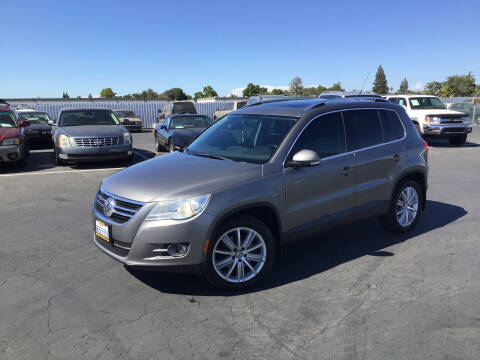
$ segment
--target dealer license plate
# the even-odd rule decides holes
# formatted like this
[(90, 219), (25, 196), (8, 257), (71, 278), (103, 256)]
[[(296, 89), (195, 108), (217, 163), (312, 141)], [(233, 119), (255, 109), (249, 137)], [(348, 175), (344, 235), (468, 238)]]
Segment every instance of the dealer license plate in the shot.
[(108, 225), (107, 225), (102, 222), (98, 220), (96, 220), (96, 235), (102, 239), (108, 242), (110, 242), (109, 229)]

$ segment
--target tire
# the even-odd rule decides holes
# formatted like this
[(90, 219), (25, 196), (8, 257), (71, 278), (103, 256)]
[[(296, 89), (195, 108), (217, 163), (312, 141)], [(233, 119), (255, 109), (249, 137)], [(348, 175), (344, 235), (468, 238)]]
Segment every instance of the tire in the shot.
[[(382, 223), (387, 230), (398, 233), (406, 233), (415, 227), (419, 221), (425, 200), (424, 198), (424, 194), (419, 184), (415, 181), (411, 180), (407, 180), (399, 185), (396, 189), (392, 198), (389, 212), (380, 218)], [(416, 200), (416, 211), (407, 211), (404, 206), (402, 214), (402, 206), (398, 201), (405, 202), (401, 199), (406, 199), (406, 195), (408, 198), (408, 189), (415, 190)], [(412, 195), (410, 207), (415, 208), (415, 197)], [(403, 218), (403, 224), (402, 221), (402, 216), (408, 216)], [(413, 220), (410, 219), (413, 215)]]
[(170, 138), (168, 142), (168, 151), (171, 153), (175, 151), (174, 141)]
[(65, 161), (64, 160), (59, 158), (58, 152), (55, 149), (55, 164), (58, 166), (63, 166), (65, 165)]
[(27, 166), (27, 156), (28, 156), (26, 153), (24, 157), (17, 161), (16, 162), (16, 166), (20, 168), (23, 168)]
[[(225, 222), (217, 230), (210, 245), (207, 257), (208, 267), (205, 276), (210, 283), (219, 288), (234, 289), (244, 289), (252, 286), (264, 280), (272, 270), (276, 257), (276, 246), (274, 238), (270, 229), (262, 222), (254, 217), (246, 215), (241, 215)], [(253, 250), (244, 253), (242, 249), (236, 251), (237, 230), (240, 229), (242, 246), (250, 241), (246, 247)], [(225, 235), (230, 241), (230, 247), (223, 239)]]
[(465, 134), (461, 135), (459, 135), (452, 137), (449, 138), (449, 140), (452, 145), (461, 146), (465, 144), (466, 143), (467, 135)]

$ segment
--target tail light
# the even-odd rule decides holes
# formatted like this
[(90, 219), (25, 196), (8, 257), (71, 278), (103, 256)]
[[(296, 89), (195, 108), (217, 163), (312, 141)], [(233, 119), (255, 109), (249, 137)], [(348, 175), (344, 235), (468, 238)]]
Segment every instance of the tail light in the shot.
[(428, 143), (424, 140), (422, 138), (422, 143), (424, 148), (424, 152), (428, 154)]

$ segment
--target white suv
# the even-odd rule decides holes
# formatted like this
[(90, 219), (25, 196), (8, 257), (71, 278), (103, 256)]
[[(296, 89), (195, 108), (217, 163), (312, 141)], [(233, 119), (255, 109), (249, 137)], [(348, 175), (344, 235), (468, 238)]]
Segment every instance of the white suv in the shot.
[(470, 118), (467, 114), (460, 112), (447, 109), (440, 99), (434, 96), (426, 95), (396, 95), (385, 97), (389, 101), (397, 104), (403, 106), (417, 129), (422, 138), (448, 138), (450, 142), (455, 145), (461, 145), (465, 144), (467, 138), (467, 134), (472, 132), (472, 126)]

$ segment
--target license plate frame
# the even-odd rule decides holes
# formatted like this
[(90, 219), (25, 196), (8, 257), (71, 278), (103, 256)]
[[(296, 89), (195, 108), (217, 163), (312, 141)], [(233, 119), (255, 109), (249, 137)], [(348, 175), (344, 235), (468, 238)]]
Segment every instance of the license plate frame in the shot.
[(95, 234), (97, 237), (110, 244), (111, 242), (111, 226), (97, 219), (95, 222)]

